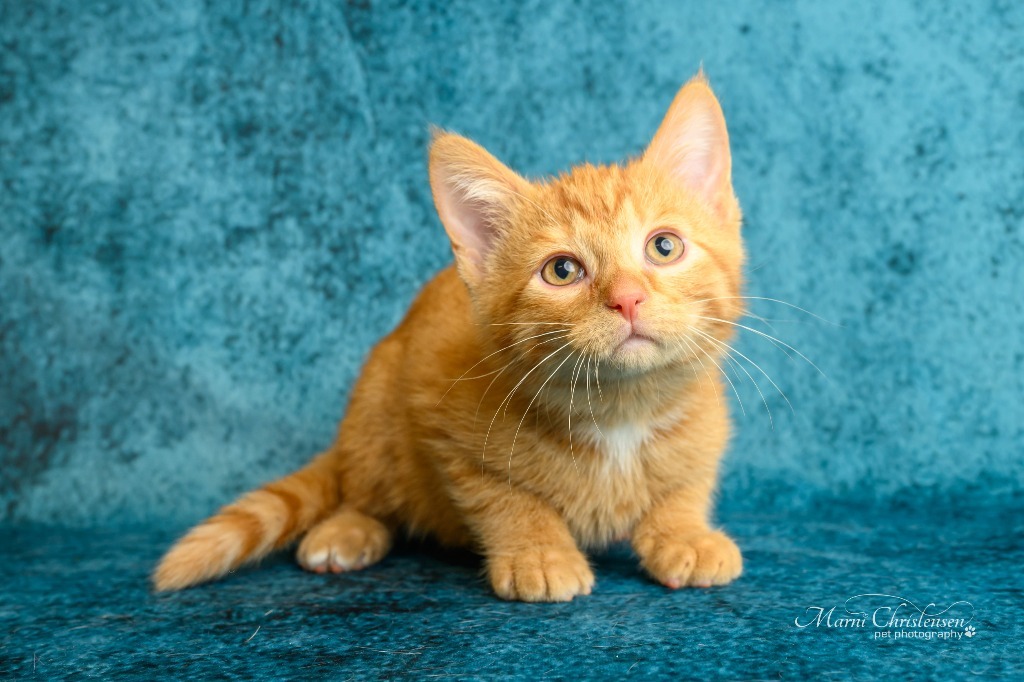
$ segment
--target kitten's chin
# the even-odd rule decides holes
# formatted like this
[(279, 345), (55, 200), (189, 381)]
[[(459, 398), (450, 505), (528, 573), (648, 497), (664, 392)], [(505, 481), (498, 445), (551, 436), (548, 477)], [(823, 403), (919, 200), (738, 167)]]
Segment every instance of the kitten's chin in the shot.
[(646, 336), (639, 334), (631, 334), (618, 345), (610, 354), (609, 362), (625, 374), (640, 374), (655, 368), (663, 364), (662, 350), (657, 342)]
[(650, 351), (657, 347), (657, 343), (648, 337), (640, 334), (632, 334), (622, 341), (616, 349), (616, 355), (640, 352), (645, 350)]

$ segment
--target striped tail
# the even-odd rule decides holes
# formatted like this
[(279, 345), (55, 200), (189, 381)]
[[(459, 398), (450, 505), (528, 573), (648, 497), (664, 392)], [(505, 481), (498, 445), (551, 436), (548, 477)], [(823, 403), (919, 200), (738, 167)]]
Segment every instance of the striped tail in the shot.
[(340, 500), (336, 471), (334, 451), (327, 451), (296, 472), (249, 493), (192, 529), (167, 552), (152, 575), (153, 585), (157, 591), (175, 591), (217, 578), (245, 564), (256, 561), (273, 551), (287, 545), (338, 507)]

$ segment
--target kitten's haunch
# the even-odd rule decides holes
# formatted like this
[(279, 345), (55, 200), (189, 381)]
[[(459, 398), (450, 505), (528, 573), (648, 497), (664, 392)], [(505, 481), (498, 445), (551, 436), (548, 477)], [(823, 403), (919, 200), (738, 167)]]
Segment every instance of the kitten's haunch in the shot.
[(491, 585), (499, 597), (529, 601), (565, 601), (590, 592), (595, 579), (583, 551), (628, 538), (648, 574), (668, 588), (722, 586), (740, 575), (743, 561), (735, 542), (711, 525), (712, 500), (730, 429), (721, 370), (737, 320), (743, 314), (741, 213), (731, 185), (731, 158), (723, 113), (703, 74), (681, 88), (646, 152), (623, 165), (582, 166), (549, 181), (527, 181), (470, 140), (448, 133), (437, 133), (430, 148), (430, 182), (439, 215), (452, 244), (456, 262), (426, 285), (399, 326), (373, 349), (356, 384), (335, 444), (303, 469), (241, 498), (189, 532), (166, 555), (152, 577), (157, 590), (174, 590), (211, 580), (299, 540), (298, 562), (309, 571), (337, 573), (364, 568), (384, 558), (396, 533), (431, 536), (444, 545), (473, 547), (484, 555)]

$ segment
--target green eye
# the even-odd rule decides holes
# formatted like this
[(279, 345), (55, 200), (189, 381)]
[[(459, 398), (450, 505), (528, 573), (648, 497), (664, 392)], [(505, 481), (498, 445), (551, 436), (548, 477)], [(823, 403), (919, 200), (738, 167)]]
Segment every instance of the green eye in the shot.
[(555, 286), (563, 286), (575, 283), (583, 277), (584, 273), (582, 265), (575, 259), (569, 256), (556, 256), (546, 262), (541, 271), (541, 275), (544, 281)]
[(646, 255), (649, 261), (655, 264), (660, 265), (668, 264), (677, 260), (683, 255), (685, 248), (682, 239), (673, 233), (664, 232), (655, 235), (648, 241), (645, 250)]

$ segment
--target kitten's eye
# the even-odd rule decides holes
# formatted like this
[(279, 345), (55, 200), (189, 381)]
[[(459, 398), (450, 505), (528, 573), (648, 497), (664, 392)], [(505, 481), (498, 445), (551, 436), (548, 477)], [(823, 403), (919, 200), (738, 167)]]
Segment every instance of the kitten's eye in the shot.
[(575, 283), (583, 277), (584, 273), (583, 267), (578, 261), (571, 257), (567, 256), (556, 256), (545, 263), (541, 271), (542, 278), (548, 283), (557, 286), (563, 286)]
[(655, 264), (660, 265), (668, 264), (677, 260), (683, 255), (685, 247), (681, 238), (674, 234), (665, 232), (657, 234), (648, 241), (645, 250), (646, 255), (649, 261)]

